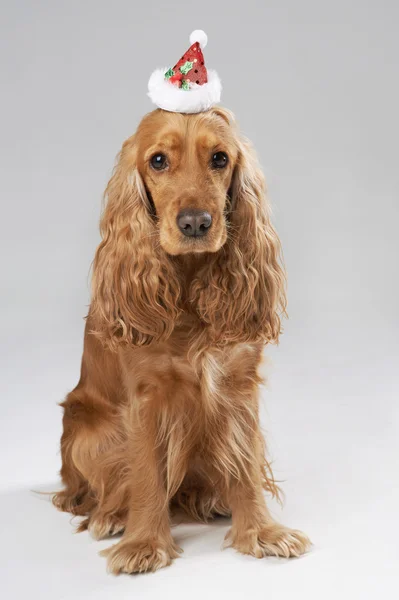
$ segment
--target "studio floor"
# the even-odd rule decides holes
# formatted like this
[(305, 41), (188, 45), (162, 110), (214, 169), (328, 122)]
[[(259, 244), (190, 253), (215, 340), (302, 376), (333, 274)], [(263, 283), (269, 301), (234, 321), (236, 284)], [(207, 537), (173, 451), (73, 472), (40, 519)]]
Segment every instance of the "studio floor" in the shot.
[[(357, 599), (395, 598), (398, 588), (397, 516), (398, 494), (391, 497), (391, 511), (371, 505), (370, 498), (365, 497), (362, 505), (353, 505), (345, 512), (334, 505), (332, 490), (328, 505), (332, 512), (330, 525), (323, 525), (318, 518), (312, 521), (312, 510), (285, 511), (284, 521), (296, 526), (301, 526), (311, 535), (314, 545), (310, 553), (302, 558), (289, 560), (272, 558), (259, 559), (240, 555), (231, 549), (221, 550), (223, 539), (229, 525), (227, 520), (218, 520), (208, 525), (184, 524), (174, 527), (174, 536), (185, 552), (171, 567), (150, 574), (114, 577), (105, 572), (105, 560), (98, 555), (98, 551), (108, 546), (112, 541), (94, 541), (88, 533), (74, 535), (70, 517), (54, 510), (46, 497), (35, 495), (26, 489), (2, 494), (0, 504), (2, 519), (2, 597), (8, 600), (30, 598), (45, 600), (109, 599), (204, 598), (209, 599), (263, 597), (270, 599), (306, 598), (311, 599)], [(392, 530), (396, 519), (396, 534)]]

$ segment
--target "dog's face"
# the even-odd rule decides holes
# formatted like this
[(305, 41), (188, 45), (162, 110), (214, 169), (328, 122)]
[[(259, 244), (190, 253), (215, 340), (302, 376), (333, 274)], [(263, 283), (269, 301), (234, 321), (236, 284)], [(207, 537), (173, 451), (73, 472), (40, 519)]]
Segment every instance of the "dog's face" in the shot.
[[(96, 333), (115, 349), (119, 343), (142, 345), (169, 338), (187, 308), (187, 302), (194, 307), (209, 343), (263, 341), (277, 341), (280, 330), (279, 310), (285, 306), (284, 274), (279, 263), (280, 246), (278, 237), (270, 221), (268, 207), (265, 201), (263, 176), (249, 142), (240, 136), (231, 113), (221, 108), (214, 108), (206, 112), (193, 115), (174, 114), (158, 109), (144, 117), (135, 134), (124, 143), (112, 176), (105, 191), (106, 203), (100, 225), (102, 240), (97, 250), (93, 270), (93, 293), (91, 313), (96, 324)], [(175, 260), (176, 255), (191, 255), (204, 260)]]
[(238, 145), (231, 127), (222, 112), (214, 111), (197, 115), (186, 115), (166, 112), (160, 110), (149, 114), (142, 122), (135, 137), (137, 168), (154, 207), (158, 221), (160, 244), (167, 253), (173, 255), (218, 251), (227, 240), (226, 211), (229, 206), (229, 191), (238, 154)]

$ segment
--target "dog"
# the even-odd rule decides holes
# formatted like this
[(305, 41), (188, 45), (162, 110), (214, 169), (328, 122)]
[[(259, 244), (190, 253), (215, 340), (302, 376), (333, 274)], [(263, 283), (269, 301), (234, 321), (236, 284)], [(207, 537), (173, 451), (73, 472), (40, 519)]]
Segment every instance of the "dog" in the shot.
[(94, 258), (91, 303), (87, 318), (80, 381), (63, 403), (63, 431), (61, 442), (63, 490), (55, 494), (52, 502), (61, 510), (84, 517), (78, 530), (88, 529), (97, 540), (123, 531), (120, 541), (105, 551), (111, 573), (153, 571), (170, 564), (180, 551), (173, 539), (170, 526), (171, 511), (178, 509), (203, 522), (217, 515), (232, 516), (232, 525), (225, 544), (259, 558), (268, 555), (296, 557), (307, 551), (310, 543), (305, 534), (276, 523), (265, 504), (264, 491), (278, 497), (279, 490), (265, 455), (265, 444), (259, 425), (258, 408), (259, 366), (264, 345), (278, 341), (285, 308), (285, 275), (280, 259), (280, 241), (271, 223), (264, 191), (264, 180), (251, 145), (239, 135), (232, 113), (219, 107), (197, 114), (170, 113), (158, 108), (144, 117), (135, 134), (124, 143), (105, 193), (106, 202), (101, 222), (102, 239)]

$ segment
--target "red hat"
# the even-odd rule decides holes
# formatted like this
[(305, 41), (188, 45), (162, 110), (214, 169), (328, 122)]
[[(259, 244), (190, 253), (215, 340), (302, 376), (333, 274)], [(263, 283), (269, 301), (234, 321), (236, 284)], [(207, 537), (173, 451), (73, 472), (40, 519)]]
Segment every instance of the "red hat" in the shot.
[(173, 112), (190, 113), (197, 113), (207, 110), (220, 101), (221, 89), (221, 82), (216, 72), (211, 70), (207, 71), (202, 51), (207, 43), (207, 36), (203, 30), (195, 30), (190, 36), (190, 47), (173, 68), (165, 69), (158, 69), (152, 73), (148, 86), (148, 94), (152, 101), (161, 109)]

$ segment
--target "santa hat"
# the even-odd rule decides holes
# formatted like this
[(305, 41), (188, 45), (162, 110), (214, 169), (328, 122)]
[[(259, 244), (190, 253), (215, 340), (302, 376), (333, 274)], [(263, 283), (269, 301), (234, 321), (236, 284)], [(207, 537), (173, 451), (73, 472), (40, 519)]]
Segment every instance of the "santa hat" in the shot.
[(216, 71), (206, 69), (202, 51), (207, 43), (207, 36), (203, 30), (194, 30), (190, 36), (190, 47), (173, 68), (158, 69), (153, 72), (148, 82), (148, 94), (154, 104), (164, 110), (172, 112), (191, 113), (197, 113), (208, 110), (220, 101), (221, 89), (221, 83)]

